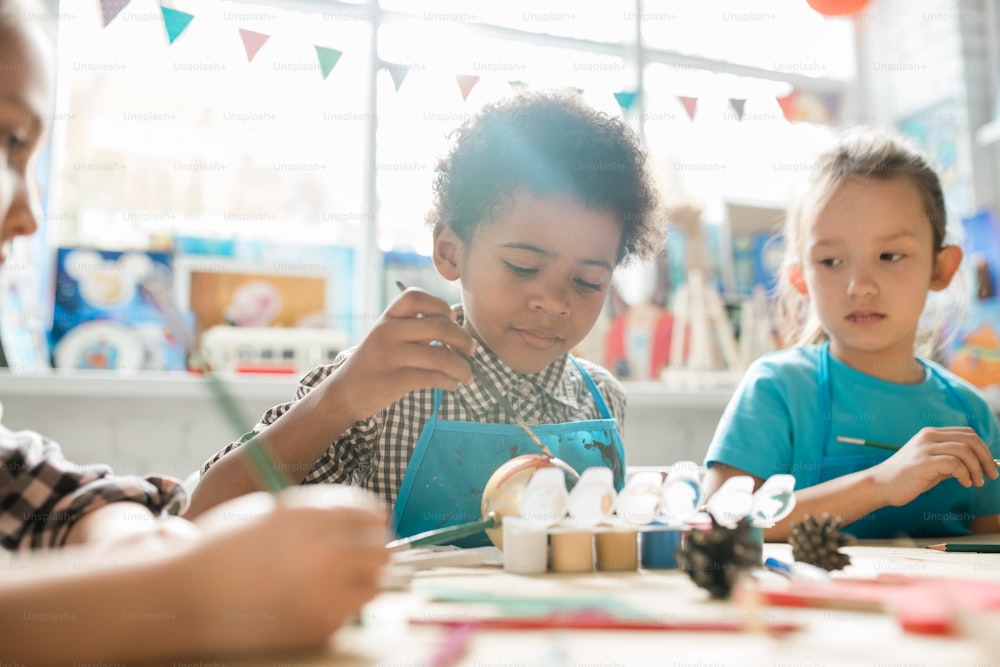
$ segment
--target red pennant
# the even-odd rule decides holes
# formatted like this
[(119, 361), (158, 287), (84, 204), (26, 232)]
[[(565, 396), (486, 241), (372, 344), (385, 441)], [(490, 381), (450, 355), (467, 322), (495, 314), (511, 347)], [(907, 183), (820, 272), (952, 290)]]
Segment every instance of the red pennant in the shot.
[(260, 49), (268, 40), (270, 36), (258, 32), (242, 29), (238, 29), (247, 55), (248, 62), (252, 62), (254, 58)]
[(455, 77), (461, 91), (463, 100), (467, 100), (468, 95), (470, 94), (474, 86), (479, 82), (480, 78), (479, 76), (471, 75), (456, 75)]
[(785, 96), (776, 98), (784, 116), (789, 122), (793, 122), (796, 113), (797, 99), (797, 92), (793, 90), (792, 92)]
[(741, 121), (743, 117), (746, 100), (744, 99), (730, 98), (729, 101), (730, 104), (736, 114), (739, 121)]
[(678, 96), (678, 100), (682, 103), (689, 117), (689, 119), (693, 121), (698, 101), (698, 98), (692, 97)]

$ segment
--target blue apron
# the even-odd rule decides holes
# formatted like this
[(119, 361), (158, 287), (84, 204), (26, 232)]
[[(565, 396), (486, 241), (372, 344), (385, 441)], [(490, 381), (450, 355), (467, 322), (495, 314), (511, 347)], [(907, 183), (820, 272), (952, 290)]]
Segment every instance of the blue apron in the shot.
[[(845, 527), (844, 531), (863, 539), (894, 537), (902, 533), (915, 537), (968, 533), (969, 505), (972, 490), (963, 488), (954, 478), (939, 483), (904, 506), (882, 508)], [(815, 461), (794, 461), (798, 471), (810, 471), (805, 476), (810, 481), (801, 487), (812, 486), (848, 474), (869, 468), (889, 458), (894, 452), (859, 448), (859, 453), (852, 455), (830, 455), (832, 411), (832, 386), (829, 369), (829, 342), (824, 342), (819, 355), (818, 386), (822, 410), (822, 437), (822, 455), (818, 465)], [(973, 412), (965, 398), (930, 365), (924, 364), (931, 376), (944, 391), (945, 399), (949, 406), (965, 415), (969, 426), (982, 437), (983, 433)], [(900, 523), (913, 523), (913, 517), (920, 517), (920, 526), (915, 530), (900, 530)], [(799, 457), (807, 453), (804, 448), (796, 448)]]
[[(480, 519), (482, 494), (487, 482), (496, 469), (514, 457), (525, 454), (540, 454), (539, 449), (518, 425), (439, 420), (437, 415), (441, 400), (441, 390), (435, 390), (432, 414), (421, 433), (407, 467), (393, 510), (396, 533), (402, 537), (433, 529)], [(589, 467), (607, 467), (612, 469), (616, 490), (624, 486), (624, 452), (618, 429), (603, 397), (590, 376), (576, 360), (570, 357), (581, 373), (600, 414), (600, 419), (554, 424), (531, 425), (531, 429), (556, 457), (566, 462), (579, 473)], [(484, 532), (454, 543), (464, 547), (482, 546), (491, 544)]]

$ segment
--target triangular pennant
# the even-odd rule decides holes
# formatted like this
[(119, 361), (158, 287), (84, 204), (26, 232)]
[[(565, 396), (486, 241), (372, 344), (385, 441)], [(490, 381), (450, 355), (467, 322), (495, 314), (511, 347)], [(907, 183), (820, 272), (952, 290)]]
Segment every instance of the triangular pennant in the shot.
[(678, 96), (678, 99), (684, 107), (689, 119), (693, 121), (698, 101), (698, 98), (692, 97)]
[(382, 61), (382, 65), (389, 73), (392, 79), (396, 93), (398, 92), (402, 84), (409, 72), (409, 67), (402, 64)]
[(792, 92), (785, 96), (776, 98), (779, 105), (785, 118), (790, 122), (794, 121), (797, 103), (797, 92), (793, 90)]
[(240, 28), (239, 31), (247, 56), (248, 62), (252, 62), (254, 58), (260, 49), (268, 40), (270, 36), (265, 34)]
[(741, 121), (743, 117), (746, 100), (747, 99), (732, 98), (728, 99), (730, 104), (736, 114), (737, 120)]
[(474, 75), (460, 75), (455, 75), (455, 77), (461, 92), (463, 100), (467, 100), (468, 96), (471, 92), (473, 88), (479, 81), (481, 77)]
[(837, 92), (827, 92), (820, 95), (820, 99), (829, 117), (831, 123), (835, 122), (838, 116), (841, 103), (841, 95)]
[(326, 79), (337, 63), (343, 52), (335, 49), (314, 45), (320, 62), (322, 76), (324, 80)]
[(633, 104), (638, 94), (637, 90), (629, 92), (625, 91), (620, 92), (615, 92), (614, 96), (619, 106), (627, 113)]
[(170, 8), (161, 6), (164, 25), (168, 35), (169, 43), (172, 44), (186, 29), (194, 17), (193, 15)]
[(110, 22), (129, 4), (130, 0), (101, 0), (100, 5), (103, 21), (103, 26), (107, 27)]

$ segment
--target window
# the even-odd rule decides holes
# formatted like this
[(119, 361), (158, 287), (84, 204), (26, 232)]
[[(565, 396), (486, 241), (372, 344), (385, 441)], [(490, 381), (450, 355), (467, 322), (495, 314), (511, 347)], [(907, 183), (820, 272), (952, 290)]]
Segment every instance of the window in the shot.
[[(98, 4), (63, 1), (58, 46), (58, 108), (55, 114), (48, 240), (53, 244), (160, 250), (180, 236), (247, 242), (266, 258), (269, 245), (350, 248), (356, 253), (349, 285), (339, 275), (337, 288), (358, 315), (351, 338), (356, 343), (394, 293), (382, 270), (388, 265), (431, 276), (411, 260), (429, 252), (431, 237), (423, 222), (431, 204), (433, 164), (449, 147), (448, 133), (483, 106), (525, 88), (579, 88), (588, 103), (610, 114), (622, 114), (643, 137), (664, 195), (701, 200), (709, 222), (724, 222), (724, 199), (753, 199), (777, 206), (831, 132), (827, 126), (785, 121), (776, 99), (797, 87), (841, 95), (854, 70), (849, 22), (819, 18), (799, 0), (782, 0), (752, 11), (740, 2), (610, 0), (590, 6), (568, 0), (491, 2), (384, 0), (380, 2), (175, 0), (169, 7), (195, 16), (180, 36), (169, 44), (159, 2), (131, 0), (105, 28)], [(239, 30), (268, 36), (251, 61)], [(324, 78), (317, 47), (339, 51), (339, 58)], [(643, 93), (626, 113), (614, 95), (640, 89)], [(782, 58), (788, 53), (811, 54), (798, 64)], [(679, 98), (698, 99), (692, 116)], [(741, 119), (733, 112), (733, 100), (745, 100)], [(451, 298), (458, 294), (442, 282), (434, 287)]]

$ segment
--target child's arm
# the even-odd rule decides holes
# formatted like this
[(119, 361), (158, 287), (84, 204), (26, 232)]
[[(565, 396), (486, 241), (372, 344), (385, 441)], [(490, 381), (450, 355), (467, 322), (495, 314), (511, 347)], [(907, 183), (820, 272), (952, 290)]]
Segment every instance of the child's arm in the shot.
[[(824, 513), (841, 516), (845, 526), (880, 508), (886, 506), (880, 492), (870, 473), (870, 469), (834, 479), (796, 492), (796, 505), (791, 514), (773, 527), (765, 530), (764, 534), (766, 541), (786, 541), (789, 535), (791, 525), (802, 521), (808, 513), (818, 518)], [(710, 496), (730, 477), (742, 475), (752, 476), (757, 489), (764, 480), (738, 469), (719, 463), (714, 463), (708, 470), (704, 482), (706, 498)]]
[[(796, 491), (796, 506), (791, 514), (772, 528), (765, 531), (765, 538), (771, 541), (787, 540), (791, 525), (800, 521), (808, 514), (819, 517), (824, 513), (842, 517), (842, 525), (846, 526), (883, 507), (905, 505), (946, 479), (954, 477), (964, 487), (982, 487), (986, 479), (997, 479), (998, 474), (990, 451), (976, 433), (968, 427), (924, 428), (892, 456), (876, 466)], [(705, 480), (706, 496), (711, 495), (727, 478), (747, 473), (735, 468), (716, 463), (710, 467)], [(764, 481), (760, 477), (754, 477), (756, 488)], [(988, 527), (987, 517), (983, 517), (982, 527)]]
[[(311, 467), (340, 435), (358, 421), (370, 417), (417, 388), (436, 388), (453, 391), (461, 384), (470, 384), (473, 379), (472, 369), (462, 355), (474, 353), (475, 341), (454, 320), (454, 315), (447, 303), (418, 289), (408, 289), (391, 303), (364, 340), (345, 362), (272, 424), (262, 431), (268, 451), (279, 469), (287, 471), (294, 483), (300, 483)], [(222, 501), (260, 489), (247, 464), (230, 451), (204, 472), (194, 492), (185, 516), (193, 518)], [(430, 345), (433, 340), (444, 345)]]
[(106, 465), (79, 465), (65, 459), (58, 444), (32, 431), (12, 431), (0, 426), (0, 489), (9, 501), (0, 510), (0, 545), (7, 550), (52, 549), (70, 543), (86, 542), (92, 534), (89, 524), (104, 523), (107, 530), (121, 536), (129, 532), (143, 530), (143, 519), (157, 515), (183, 503), (185, 496), (179, 480), (163, 477), (117, 476)]
[(385, 548), (386, 512), (368, 495), (346, 487), (323, 486), (288, 490), (279, 497), (256, 493), (221, 506), (198, 523), (202, 536), (166, 552), (143, 546), (117, 551), (112, 563), (105, 551), (65, 550), (54, 560), (23, 560), (15, 575), (0, 576), (0, 627), (5, 628), (4, 658), (19, 664), (54, 665), (108, 661), (129, 663), (204, 655), (248, 654), (319, 647), (327, 642), (331, 633), (377, 593), (379, 573), (389, 557)]

